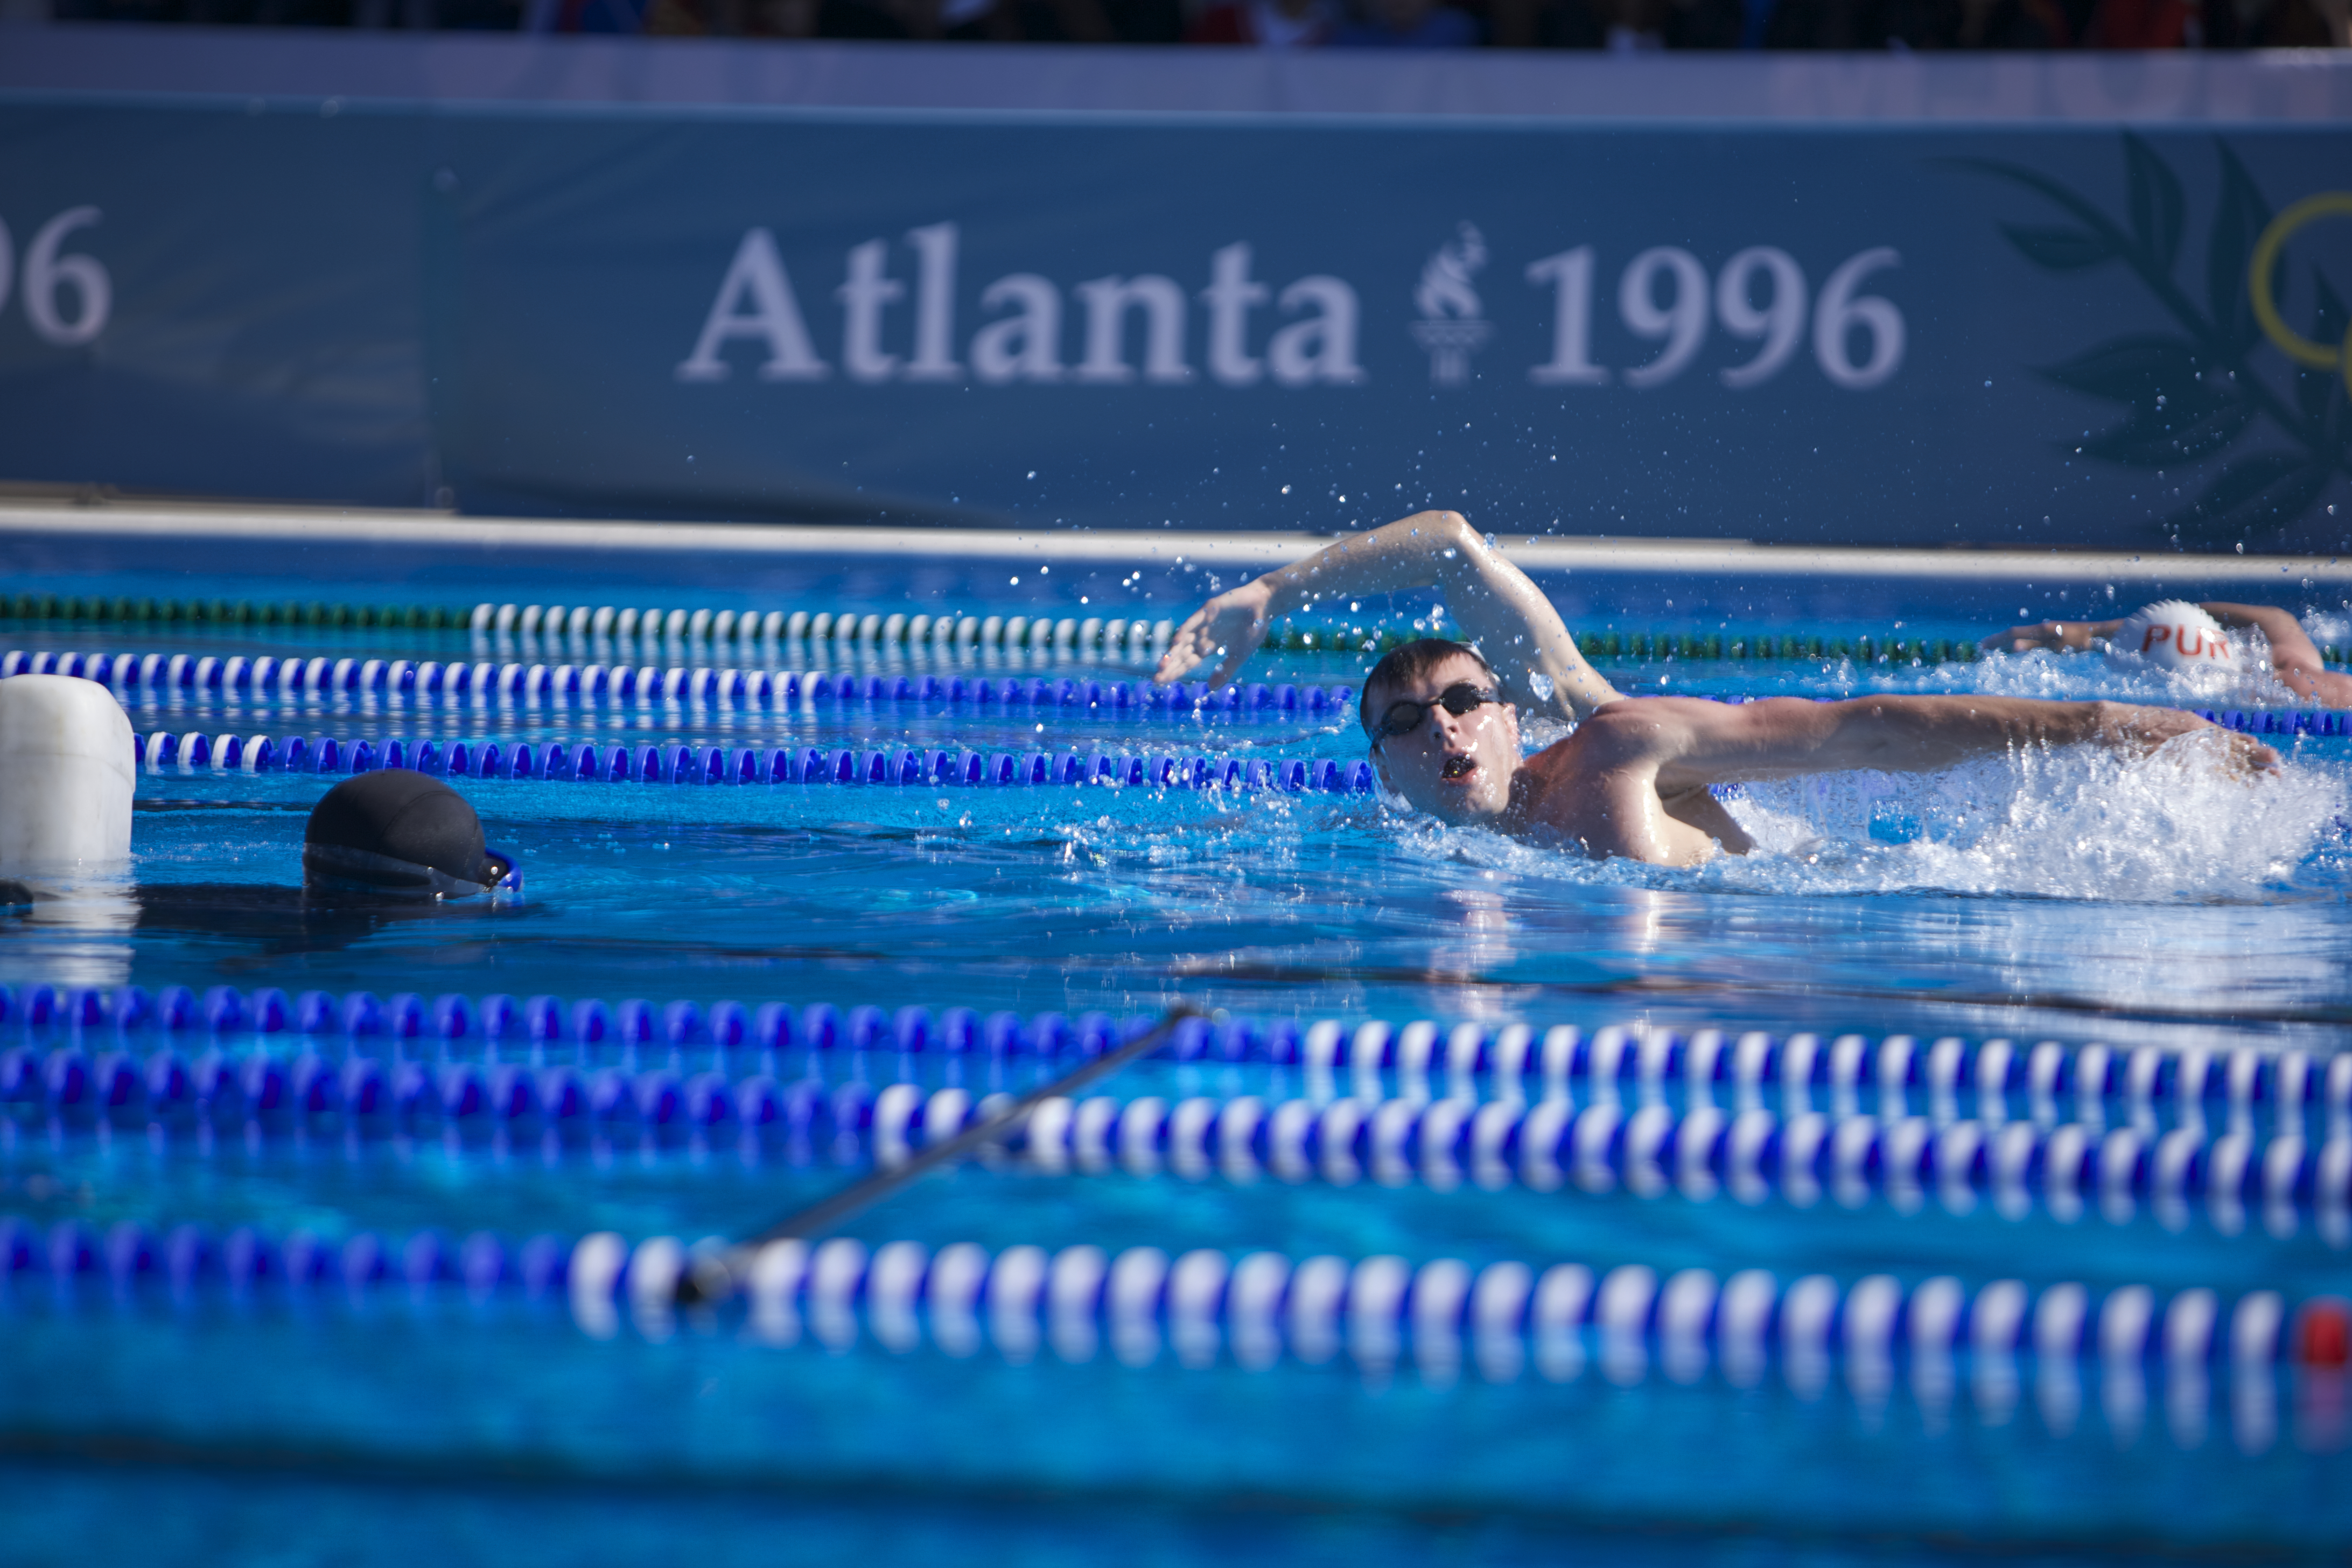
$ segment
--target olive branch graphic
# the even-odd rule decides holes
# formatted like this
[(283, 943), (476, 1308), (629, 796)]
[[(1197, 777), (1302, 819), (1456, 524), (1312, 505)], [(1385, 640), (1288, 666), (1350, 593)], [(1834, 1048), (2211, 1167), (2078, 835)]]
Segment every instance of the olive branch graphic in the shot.
[[(2265, 421), (2273, 435), (2259, 449), (2233, 456), (2202, 493), (2161, 525), (2182, 541), (2215, 542), (2280, 533), (2312, 507), (2337, 474), (2352, 475), (2352, 356), (2346, 307), (2326, 277), (2312, 268), (2313, 326), (2309, 340), (2296, 340), (2273, 308), (2259, 311), (2249, 262), (2257, 249), (2263, 254), (2262, 307), (2284, 295), (2284, 230), (2338, 204), (2314, 197), (2278, 219), (2236, 154), (2217, 138), (2221, 188), (2205, 246), (2203, 305), (2177, 277), (2185, 238), (2186, 200), (2178, 174), (2144, 140), (2126, 132), (2126, 216), (2120, 221), (2067, 185), (2027, 167), (1992, 159), (1953, 160), (2036, 192), (2074, 221), (2053, 226), (2003, 224), (2003, 235), (2032, 262), (2050, 272), (2081, 272), (2119, 261), (2147, 288), (2176, 329), (2117, 337), (2039, 373), (2060, 385), (2124, 406), (2121, 421), (2067, 447), (2109, 462), (2159, 472), (2228, 453)], [(2259, 374), (2252, 357), (2267, 337), (2290, 356), (2291, 398)]]

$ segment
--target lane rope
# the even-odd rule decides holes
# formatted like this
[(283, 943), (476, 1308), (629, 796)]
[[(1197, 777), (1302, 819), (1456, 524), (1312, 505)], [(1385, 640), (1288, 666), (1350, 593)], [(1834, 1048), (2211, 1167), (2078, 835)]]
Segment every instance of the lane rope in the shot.
[[(1103, 1356), (1139, 1370), (1170, 1357), (1189, 1371), (1349, 1364), (1379, 1377), (1410, 1366), (1433, 1385), (1450, 1386), (1468, 1369), (1491, 1384), (1598, 1379), (1624, 1389), (1659, 1377), (1686, 1386), (1716, 1375), (1736, 1389), (1759, 1388), (1773, 1374), (1802, 1399), (1843, 1389), (1866, 1408), (1883, 1408), (1904, 1378), (1921, 1405), (1945, 1410), (1964, 1390), (1989, 1425), (2004, 1424), (2029, 1394), (2054, 1434), (2075, 1428), (2085, 1370), (2096, 1371), (2109, 1417), (2135, 1428), (2150, 1373), (2166, 1378), (2168, 1426), (2184, 1448), (2202, 1443), (2213, 1370), (2224, 1370), (2238, 1446), (2259, 1453), (2277, 1439), (2276, 1374), (2287, 1367), (2341, 1368), (2346, 1357), (2347, 1304), (2325, 1294), (2291, 1302), (2282, 1291), (2050, 1282), (1803, 1274), (1556, 1263), (1317, 1255), (1129, 1247), (884, 1244), (776, 1240), (756, 1254), (739, 1305), (720, 1307), (757, 1345), (848, 1352), (866, 1340), (901, 1355), (927, 1343), (959, 1360), (986, 1348), (1019, 1365), (1046, 1351), (1074, 1365)], [(588, 1339), (674, 1337), (677, 1282), (716, 1242), (541, 1233), (515, 1243), (491, 1231), (323, 1234), (123, 1220), (101, 1231), (73, 1218), (46, 1226), (0, 1215), (0, 1287), (44, 1278), (56, 1309), (195, 1308), (209, 1300), (342, 1303), (365, 1321), (403, 1296), (449, 1331), (468, 1320), (437, 1310), (444, 1295), (562, 1310)]]
[[(32, 623), (440, 630), (456, 628), (514, 637), (625, 637), (715, 642), (835, 641), (886, 646), (1094, 651), (1132, 658), (1157, 658), (1172, 637), (1175, 621), (1134, 618), (971, 616), (843, 611), (696, 609), (477, 603), (474, 606), (114, 597), (23, 593), (0, 600), (0, 616)], [(1977, 662), (1986, 656), (1970, 639), (1904, 637), (1895, 634), (1822, 637), (1761, 628), (1742, 632), (1613, 628), (1577, 632), (1578, 647), (1589, 658), (1763, 662), (1852, 661), (1876, 664)], [(1277, 652), (1382, 653), (1433, 628), (1419, 624), (1409, 629), (1381, 622), (1311, 621), (1295, 617), (1268, 635), (1265, 647)], [(2352, 659), (2352, 650), (2331, 644), (2319, 648), (2325, 662), (2340, 666)]]
[[(2268, 1106), (2282, 1124), (2324, 1104), (2337, 1132), (2352, 1133), (2352, 1053), (2145, 1045), (2122, 1051), (2101, 1044), (1883, 1037), (1700, 1028), (1506, 1025), (1271, 1020), (1237, 1016), (1181, 1021), (1156, 1057), (1170, 1061), (1300, 1067), (1327, 1100), (1345, 1090), (1363, 1100), (1657, 1101), (1727, 1094), (1739, 1111), (1777, 1092), (1789, 1117), (1810, 1112), (1816, 1091), (1843, 1118), (1874, 1092), (1885, 1121), (1909, 1117), (1917, 1094), (1937, 1125), (1959, 1120), (1971, 1105), (1979, 1121), (2141, 1124), (2158, 1107), (2172, 1110), (2182, 1123), (2226, 1110), (2234, 1123)], [(379, 1042), (424, 1041), (493, 1062), (517, 1050), (545, 1066), (547, 1052), (573, 1051), (585, 1068), (598, 1050), (657, 1047), (672, 1051), (758, 1051), (773, 1077), (776, 1052), (1004, 1058), (1099, 1056), (1136, 1030), (1104, 1013), (1020, 1015), (950, 1007), (714, 1003), (533, 996), (352, 993), (257, 987), (65, 987), (40, 983), (19, 989), (0, 984), (0, 1030), (76, 1050), (123, 1049), (142, 1035), (207, 1037), (215, 1044), (263, 1048), (282, 1037), (352, 1053)]]
[(153, 774), (211, 773), (352, 774), (384, 768), (405, 768), (448, 777), (668, 784), (851, 784), (933, 787), (1002, 785), (1110, 785), (1172, 789), (1370, 795), (1378, 789), (1375, 770), (1366, 761), (1097, 751), (997, 752), (929, 748), (876, 750), (804, 746), (644, 745), (380, 739), (155, 732), (133, 736), (135, 763)]
[[(1237, 682), (1213, 690), (1205, 683), (918, 674), (888, 675), (725, 668), (411, 661), (398, 659), (229, 658), (184, 654), (121, 655), (14, 649), (0, 655), (0, 676), (53, 673), (94, 679), (121, 692), (173, 693), (225, 700), (341, 694), (440, 701), (446, 706), (574, 707), (667, 704), (814, 713), (852, 705), (1073, 711), (1093, 717), (1353, 722), (1355, 687)], [(2249, 734), (2332, 737), (2352, 734), (2352, 712), (2336, 710), (2187, 710), (2223, 727)]]
[(91, 679), (121, 691), (256, 699), (344, 694), (438, 700), (446, 706), (585, 706), (667, 704), (817, 712), (829, 705), (1066, 710), (1115, 718), (1167, 717), (1282, 721), (1308, 718), (1353, 721), (1354, 687), (1238, 682), (1213, 691), (1206, 684), (983, 675), (890, 674), (729, 668), (414, 662), (400, 659), (227, 658), (185, 654), (113, 655), (18, 650), (0, 654), (0, 675), (58, 674)]
[[(2069, 1223), (2091, 1202), (2120, 1223), (2144, 1200), (2178, 1217), (2201, 1199), (2225, 1230), (2242, 1226), (2249, 1206), (2288, 1231), (2297, 1212), (2315, 1210), (2337, 1246), (2352, 1240), (2352, 1110), (2339, 1105), (2326, 1138), (2306, 1141), (2298, 1116), (2282, 1116), (2275, 1135), (2258, 1136), (2248, 1110), (2216, 1135), (2199, 1120), (2166, 1131), (2093, 1120), (2061, 1123), (1768, 1110), (1522, 1100), (1210, 1097), (1072, 1098), (1058, 1082), (1026, 1092), (1034, 1110), (1018, 1131), (993, 1124), (1020, 1108), (1011, 1094), (914, 1083), (783, 1081), (772, 1069), (737, 1079), (714, 1068), (545, 1066), (297, 1052), (105, 1052), (62, 1047), (0, 1052), (0, 1102), (34, 1105), (77, 1126), (121, 1120), (242, 1128), (263, 1143), (330, 1116), (361, 1137), (393, 1138), (430, 1128), (749, 1137), (782, 1142), (792, 1163), (869, 1164), (882, 1187), (985, 1137), (1033, 1173), (1181, 1177), (1249, 1185), (1269, 1175), (1292, 1184), (1562, 1189), (1706, 1201), (1723, 1192), (1750, 1206), (1772, 1198), (1807, 1208), (1828, 1197), (1850, 1210), (1877, 1200), (1909, 1214), (1931, 1196), (1957, 1215), (1989, 1201), (2011, 1220), (2039, 1205)], [(1159, 1045), (1147, 1033), (1082, 1060), (1072, 1079)]]

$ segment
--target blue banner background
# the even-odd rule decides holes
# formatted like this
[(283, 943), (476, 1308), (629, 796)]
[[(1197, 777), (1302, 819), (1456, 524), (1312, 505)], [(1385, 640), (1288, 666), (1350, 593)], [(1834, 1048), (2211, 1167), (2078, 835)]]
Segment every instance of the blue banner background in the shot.
[[(2347, 182), (2349, 137), (2336, 129), (2178, 130), (1771, 127), (469, 107), (238, 101), (0, 101), (0, 215), (11, 230), (15, 292), (0, 308), (0, 474), (152, 489), (570, 514), (1345, 530), (1431, 503), (1458, 506), (1494, 530), (1844, 542), (2336, 550), (2352, 535), (2352, 416), (2341, 368), (2295, 372), (2245, 304), (2244, 260), (2272, 214)], [(2323, 286), (2352, 293), (2352, 221), (2334, 218), (2289, 239), (2280, 280), (2285, 322), (2315, 343), (2341, 345), (2347, 323)], [(91, 208), (57, 247), (103, 266), (110, 310), (88, 342), (40, 331), (30, 310), (35, 239), (60, 215)], [(1726, 264), (1765, 247), (1802, 272), (1796, 336), (1779, 373), (1743, 389), (1722, 381), (1761, 347), (1729, 329), (1773, 298), (1774, 258), (1751, 255), (1745, 309), (1723, 297)], [(1829, 371), (1869, 362), (1874, 338), (1859, 325), (1824, 349), (1812, 330), (1839, 267), (1888, 250), (1852, 290), (1900, 312), (1903, 354), (1875, 385), (1840, 386)], [(1092, 341), (1087, 283), (1169, 279), (1181, 383), (1148, 375), (1147, 310), (1126, 311), (1118, 351)], [(1590, 247), (1588, 359), (1605, 384), (1541, 384), (1529, 373), (1555, 361), (1566, 268), (1530, 280), (1528, 266)], [(1060, 310), (1054, 343), (1009, 381), (981, 374), (974, 337), (1045, 297)], [(1700, 335), (1684, 369), (1650, 387), (1627, 384), (1660, 354), (1681, 279)], [(1319, 372), (1282, 384), (1274, 337), (1319, 318)], [(875, 331), (860, 373), (844, 289), (865, 246)], [(1620, 286), (1647, 252), (1653, 336), (1629, 326)], [(1469, 345), (1465, 381), (1444, 384), (1424, 320)], [(50, 268), (49, 324), (86, 322), (87, 302)], [(806, 335), (802, 357), (779, 352), (778, 281)], [(1216, 353), (1216, 254), (1226, 252), (1227, 343)], [(730, 330), (683, 380), (715, 315)], [(1354, 306), (1352, 355), (1336, 349), (1344, 300)], [(1133, 380), (1087, 379), (1090, 353)]]

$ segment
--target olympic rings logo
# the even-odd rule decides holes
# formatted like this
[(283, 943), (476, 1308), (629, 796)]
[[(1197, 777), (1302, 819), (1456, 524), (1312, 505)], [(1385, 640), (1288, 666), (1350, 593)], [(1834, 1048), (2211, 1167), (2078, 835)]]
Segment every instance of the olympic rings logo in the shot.
[(2271, 282), (2284, 244), (2300, 228), (2323, 216), (2352, 216), (2352, 192), (2335, 192), (2305, 197), (2279, 214), (2260, 237), (2250, 264), (2250, 289), (2253, 309), (2261, 328), (2272, 342), (2294, 362), (2319, 369), (2337, 369), (2343, 373), (2348, 389), (2352, 389), (2352, 330), (2341, 345), (2315, 344), (2288, 327), (2278, 311)]

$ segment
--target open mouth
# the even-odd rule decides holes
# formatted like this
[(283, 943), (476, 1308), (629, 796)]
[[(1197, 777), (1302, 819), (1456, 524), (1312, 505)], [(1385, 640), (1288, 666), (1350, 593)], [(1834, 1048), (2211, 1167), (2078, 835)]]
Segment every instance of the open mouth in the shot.
[(1467, 779), (1476, 771), (1477, 765), (1475, 760), (1466, 754), (1456, 753), (1447, 757), (1441, 770), (1441, 779), (1449, 782), (1458, 782)]

